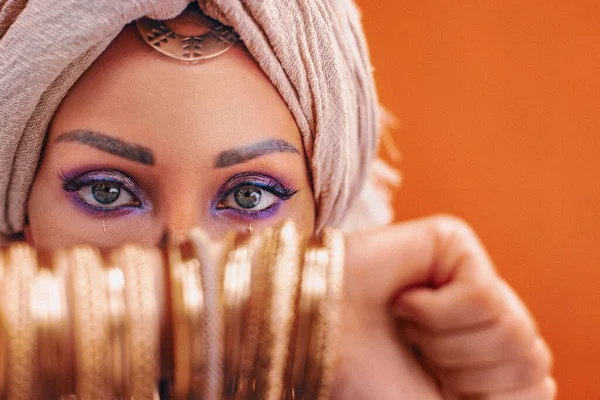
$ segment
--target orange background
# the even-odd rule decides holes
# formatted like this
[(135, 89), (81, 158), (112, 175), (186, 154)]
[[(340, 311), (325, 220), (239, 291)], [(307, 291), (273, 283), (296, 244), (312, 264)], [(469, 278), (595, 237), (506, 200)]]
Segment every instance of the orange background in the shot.
[(400, 120), (393, 134), (403, 158), (397, 165), (406, 179), (395, 201), (398, 218), (402, 220), (444, 211), (458, 215), (471, 223), (487, 245), (500, 273), (518, 290), (538, 320), (543, 333), (554, 351), (556, 376), (559, 384), (559, 400), (600, 399), (600, 216), (600, 4), (597, 0), (583, 1), (519, 1), (359, 0), (371, 49), (381, 101)]

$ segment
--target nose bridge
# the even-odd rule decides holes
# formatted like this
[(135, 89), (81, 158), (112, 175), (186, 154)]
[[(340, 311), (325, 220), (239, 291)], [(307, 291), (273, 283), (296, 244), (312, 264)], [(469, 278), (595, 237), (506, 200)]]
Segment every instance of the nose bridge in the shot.
[(165, 228), (165, 235), (172, 241), (176, 243), (183, 241), (187, 235), (190, 230), (195, 224), (190, 222), (190, 220), (185, 218), (181, 215), (174, 215), (174, 216), (167, 218)]
[(188, 182), (187, 184), (172, 182), (171, 186), (163, 193), (164, 231), (171, 241), (179, 242), (184, 240), (191, 228), (197, 226), (201, 219), (201, 207), (200, 192), (201, 188), (196, 185), (192, 185)]

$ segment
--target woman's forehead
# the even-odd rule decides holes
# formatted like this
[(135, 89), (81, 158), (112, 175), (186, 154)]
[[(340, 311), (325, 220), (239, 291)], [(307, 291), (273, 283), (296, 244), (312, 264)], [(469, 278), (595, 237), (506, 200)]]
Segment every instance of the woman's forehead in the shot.
[(64, 132), (80, 129), (92, 129), (151, 147), (182, 145), (182, 152), (199, 144), (216, 152), (231, 147), (231, 142), (250, 143), (268, 138), (285, 139), (298, 148), (302, 146), (300, 134), (290, 111), (276, 89), (241, 43), (236, 45), (221, 56), (195, 64), (186, 63), (163, 55), (144, 43), (135, 27), (129, 25), (86, 72), (66, 96), (56, 114), (50, 129), (50, 140)]

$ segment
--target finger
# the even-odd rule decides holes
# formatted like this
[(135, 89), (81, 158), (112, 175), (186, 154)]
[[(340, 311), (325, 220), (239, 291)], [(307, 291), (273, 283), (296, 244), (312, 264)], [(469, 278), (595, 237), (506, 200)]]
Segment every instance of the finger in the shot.
[(434, 249), (434, 264), (430, 273), (429, 287), (417, 287), (400, 293), (394, 305), (394, 310), (398, 316), (414, 320), (434, 331), (465, 328), (490, 323), (498, 316), (499, 304), (499, 291), (497, 287), (497, 277), (491, 262), (475, 233), (465, 223), (452, 219), (442, 219), (433, 219), (431, 231), (437, 243)]
[(530, 351), (526, 356), (491, 366), (441, 371), (438, 377), (444, 387), (452, 393), (463, 394), (476, 394), (506, 391), (522, 389), (538, 383), (549, 374), (551, 366), (551, 356), (545, 343), (540, 339), (536, 339)]
[(491, 324), (499, 318), (501, 307), (501, 302), (496, 281), (491, 277), (485, 280), (474, 280), (470, 282), (461, 281), (450, 283), (441, 288), (435, 289), (425, 288), (413, 289), (403, 294), (394, 306), (393, 311), (398, 317), (415, 322), (421, 326), (435, 332), (457, 331)]
[(519, 316), (520, 318), (529, 320), (532, 325), (537, 332), (538, 328), (535, 320), (523, 302), (516, 293), (503, 279), (499, 278), (498, 281), (498, 285), (500, 292), (500, 294), (504, 300), (506, 305), (509, 310)]
[[(510, 292), (505, 299), (505, 307), (497, 321), (473, 329), (445, 332), (434, 332), (414, 324), (403, 324), (403, 332), (408, 341), (418, 346), (427, 358), (434, 364), (440, 367), (450, 368), (476, 366), (488, 364), (493, 364), (516, 358), (528, 352), (532, 344), (538, 335), (536, 324), (520, 301)], [(507, 285), (501, 291), (510, 290)]]
[(363, 303), (388, 305), (392, 300), (401, 299), (403, 294), (409, 289), (417, 287), (426, 287), (439, 288), (446, 284), (457, 281), (488, 283), (495, 274), (493, 266), (475, 235), (468, 225), (456, 218), (445, 216), (438, 216), (395, 225), (367, 232), (349, 234), (346, 239), (347, 263), (346, 285), (348, 296), (356, 296)]
[(537, 384), (524, 389), (494, 394), (493, 394), (484, 398), (487, 400), (552, 400), (556, 398), (557, 392), (557, 386), (555, 380), (550, 377), (546, 377), (544, 380)]
[[(512, 289), (499, 277), (494, 273), (482, 273), (476, 270), (469, 274), (465, 273), (467, 268), (460, 269), (464, 275), (463, 279), (456, 278), (451, 282), (440, 288), (435, 289), (427, 288), (418, 288), (406, 291), (397, 301), (393, 309), (394, 313), (401, 318), (413, 320), (429, 330), (436, 332), (463, 330), (490, 325), (498, 319), (501, 314), (514, 313), (518, 315), (523, 322), (527, 321), (537, 328), (532, 317), (523, 303)], [(484, 265), (483, 271), (487, 271)]]
[(516, 358), (527, 352), (536, 337), (535, 331), (527, 321), (519, 322), (511, 317), (482, 329), (454, 334), (437, 334), (412, 326), (406, 326), (404, 334), (408, 341), (416, 345), (432, 363), (439, 367), (446, 368), (459, 368), (474, 367), (489, 364), (494, 364)]

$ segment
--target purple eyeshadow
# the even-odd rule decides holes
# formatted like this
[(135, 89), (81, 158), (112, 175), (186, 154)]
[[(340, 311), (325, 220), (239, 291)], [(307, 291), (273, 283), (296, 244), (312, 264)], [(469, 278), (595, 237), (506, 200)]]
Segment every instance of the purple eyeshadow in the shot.
[(220, 218), (223, 217), (236, 220), (235, 219), (243, 221), (262, 220), (268, 219), (275, 215), (283, 205), (284, 201), (277, 199), (271, 206), (263, 210), (259, 211), (245, 211), (247, 210), (229, 208), (225, 209), (213, 209), (212, 212), (213, 216)]
[[(82, 172), (80, 170), (62, 173), (60, 175), (63, 190), (68, 194), (71, 200), (78, 208), (87, 213), (101, 217), (115, 217), (127, 215), (132, 213), (139, 214), (144, 213), (148, 211), (149, 205), (142, 192), (132, 179), (123, 173), (116, 170), (105, 169), (103, 170), (99, 169), (91, 170), (88, 169)], [(124, 205), (113, 208), (108, 207), (104, 208), (89, 204), (79, 196), (78, 191), (85, 187), (100, 182), (111, 182), (119, 184), (122, 190), (130, 192), (140, 203), (139, 205), (131, 206)]]
[[(137, 184), (127, 175), (117, 170), (88, 167), (59, 174), (62, 181), (62, 188), (76, 207), (84, 212), (100, 218), (108, 218), (142, 214), (146, 213), (151, 209), (151, 205), (147, 198)], [(282, 181), (266, 174), (255, 172), (245, 172), (230, 177), (218, 190), (210, 204), (211, 213), (214, 218), (247, 221), (269, 219), (279, 211), (285, 202), (298, 192), (298, 190), (287, 187)], [(111, 182), (119, 184), (122, 190), (126, 190), (139, 201), (140, 205), (123, 205), (112, 208), (95, 206), (86, 202), (78, 193), (81, 189), (99, 182)], [(275, 199), (274, 203), (264, 210), (254, 211), (228, 207), (218, 208), (219, 204), (237, 190), (249, 186), (274, 194)]]
[(262, 189), (269, 191), (278, 197), (287, 200), (297, 192), (297, 190), (287, 188), (276, 179), (270, 176), (253, 172), (245, 172), (233, 176), (220, 188), (215, 197), (219, 201), (236, 190), (244, 186), (256, 186)]
[(106, 218), (123, 217), (133, 214), (137, 215), (146, 213), (147, 210), (139, 207), (125, 206), (120, 206), (114, 209), (96, 207), (87, 203), (75, 192), (68, 192), (67, 194), (72, 202), (77, 208), (86, 213), (98, 217)]
[[(285, 201), (289, 199), (299, 191), (287, 187), (274, 177), (267, 175), (254, 172), (247, 172), (235, 175), (228, 180), (217, 192), (212, 203), (211, 212), (215, 217), (219, 218), (223, 217), (245, 221), (250, 221), (258, 219), (264, 220), (269, 218), (276, 214), (282, 206)], [(274, 195), (276, 200), (272, 205), (265, 209), (260, 211), (255, 211), (231, 208), (227, 208), (219, 209), (218, 206), (225, 198), (237, 190), (249, 186), (254, 186), (262, 190), (270, 192)]]

